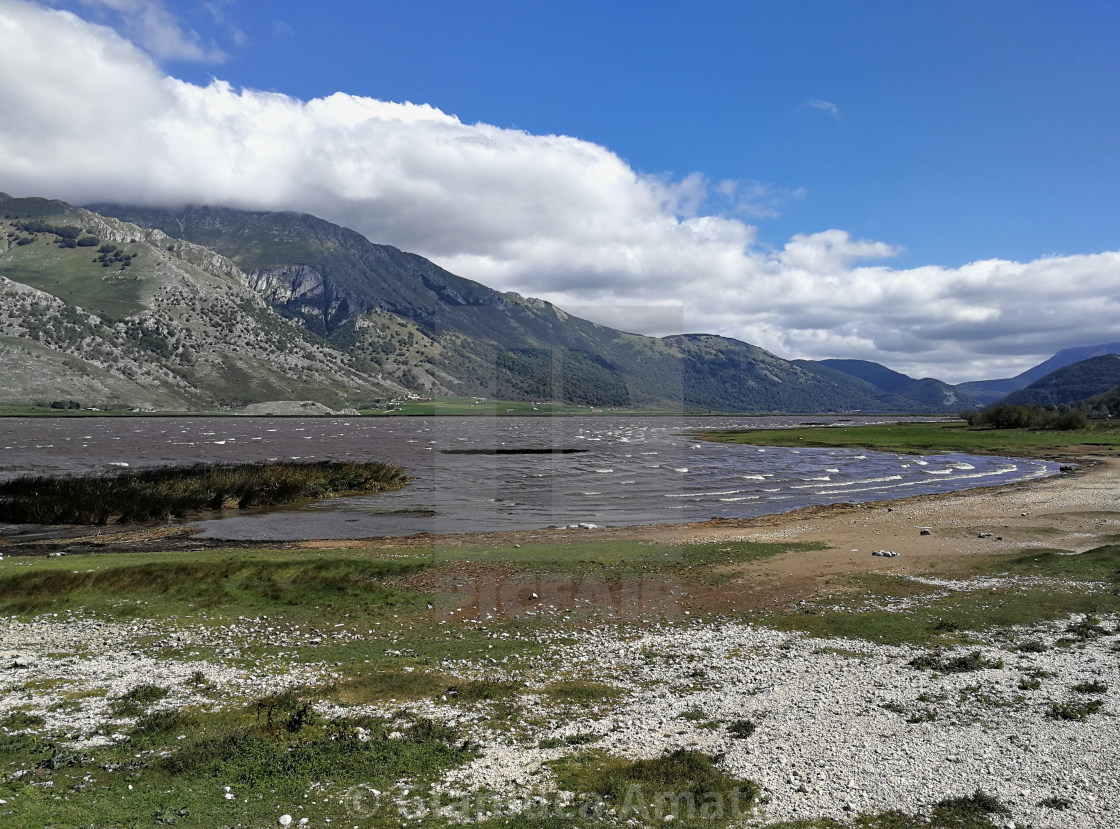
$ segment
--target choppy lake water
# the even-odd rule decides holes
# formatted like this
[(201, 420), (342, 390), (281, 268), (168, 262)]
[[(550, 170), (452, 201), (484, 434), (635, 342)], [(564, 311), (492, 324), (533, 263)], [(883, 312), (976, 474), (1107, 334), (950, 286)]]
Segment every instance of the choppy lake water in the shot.
[[(270, 540), (355, 537), (537, 528), (568, 524), (626, 525), (750, 517), (827, 503), (872, 501), (1019, 481), (1057, 473), (1057, 466), (1044, 461), (949, 454), (922, 457), (848, 449), (782, 448), (708, 443), (688, 438), (687, 431), (698, 428), (769, 428), (800, 425), (805, 417), (695, 418), (597, 416), (562, 418), (483, 417), (461, 418), (148, 418), (0, 419), (0, 479), (31, 472), (53, 474), (96, 471), (113, 462), (134, 466), (289, 459), (379, 460), (405, 467), (416, 480), (399, 492), (324, 501), (300, 507), (196, 521), (207, 537)], [(884, 422), (884, 418), (838, 418), (824, 416), (812, 420), (837, 424)], [(515, 454), (518, 449), (555, 450), (548, 454)]]
[[(1013, 482), (1057, 473), (1056, 465), (1038, 460), (948, 454), (921, 457), (850, 449), (786, 448), (714, 444), (688, 438), (688, 430), (700, 428), (775, 428), (801, 425), (803, 417), (731, 418), (148, 418), (0, 419), (0, 478), (27, 473), (53, 474), (98, 471), (111, 462), (140, 466), (278, 459), (343, 459), (378, 460), (405, 467), (416, 480), (402, 491), (319, 502), (289, 510), (232, 514), (226, 518), (195, 521), (208, 537), (234, 539), (358, 538), (426, 532), (532, 529), (573, 523), (616, 524), (677, 523), (785, 512), (816, 504), (871, 501)], [(814, 422), (838, 423), (837, 428), (884, 418), (813, 418)], [(518, 449), (551, 450), (549, 454), (515, 454)]]

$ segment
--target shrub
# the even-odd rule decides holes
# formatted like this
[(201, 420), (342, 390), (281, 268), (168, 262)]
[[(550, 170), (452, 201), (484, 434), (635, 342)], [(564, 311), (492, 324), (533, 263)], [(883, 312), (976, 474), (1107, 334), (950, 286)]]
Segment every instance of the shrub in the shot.
[(1079, 702), (1075, 701), (1062, 703), (1051, 702), (1045, 716), (1051, 719), (1058, 720), (1084, 721), (1090, 715), (1098, 712), (1102, 706), (1101, 700), (1091, 700), (1093, 701)]
[(992, 668), (1002, 668), (1004, 664), (1002, 660), (988, 660), (977, 650), (967, 655), (946, 659), (942, 659), (939, 653), (926, 654), (916, 657), (909, 662), (909, 666), (922, 670), (933, 670), (944, 674), (969, 672)]
[(757, 729), (756, 724), (749, 719), (740, 719), (729, 723), (727, 729), (729, 736), (738, 739), (745, 739), (751, 736)]
[(1107, 692), (1108, 688), (1107, 684), (1097, 681), (1087, 681), (1076, 684), (1072, 688), (1073, 691), (1083, 694), (1103, 694)]

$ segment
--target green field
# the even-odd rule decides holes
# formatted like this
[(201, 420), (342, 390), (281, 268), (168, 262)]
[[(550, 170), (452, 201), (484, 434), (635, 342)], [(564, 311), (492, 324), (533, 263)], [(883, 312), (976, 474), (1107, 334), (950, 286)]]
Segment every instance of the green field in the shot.
[(141, 279), (150, 264), (146, 258), (148, 254), (141, 245), (125, 245), (120, 249), (136, 257), (128, 267), (103, 267), (94, 260), (98, 257), (98, 247), (58, 248), (51, 234), (39, 234), (34, 243), (10, 249), (0, 268), (0, 275), (45, 291), (73, 305), (118, 317), (123, 317), (140, 311)]
[(772, 430), (698, 430), (694, 437), (710, 441), (770, 446), (850, 447), (906, 453), (950, 452), (1028, 456), (1051, 456), (1070, 453), (1113, 453), (1120, 447), (1120, 425), (1097, 424), (1088, 429), (1072, 431), (1050, 431), (1019, 429), (1000, 430), (971, 428), (962, 422), (946, 423), (932, 422), (858, 426), (807, 427)]

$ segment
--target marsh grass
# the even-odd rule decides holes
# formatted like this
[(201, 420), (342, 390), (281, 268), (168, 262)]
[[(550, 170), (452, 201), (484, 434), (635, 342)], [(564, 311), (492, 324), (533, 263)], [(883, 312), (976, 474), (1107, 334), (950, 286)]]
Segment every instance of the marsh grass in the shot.
[(292, 504), (311, 499), (398, 489), (410, 480), (400, 468), (377, 462), (317, 461), (177, 466), (80, 476), (24, 476), (0, 483), (0, 520), (11, 523), (64, 524), (106, 524), (159, 520), (230, 508), (268, 507)]

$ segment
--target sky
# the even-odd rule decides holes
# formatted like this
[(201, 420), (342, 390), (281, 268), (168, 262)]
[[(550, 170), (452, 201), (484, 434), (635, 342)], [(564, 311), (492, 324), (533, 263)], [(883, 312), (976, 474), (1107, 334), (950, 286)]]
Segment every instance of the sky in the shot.
[(166, 205), (203, 204), (310, 212), (498, 289), (546, 299), (597, 322), (644, 334), (715, 333), (757, 344), (785, 358), (856, 358), (951, 382), (1012, 376), (1063, 348), (1120, 341), (1120, 4), (1109, 0), (756, 1), (748, 2), (433, 0), (299, 3), (282, 0), (54, 0), (0, 0), (0, 190), (14, 195)]

